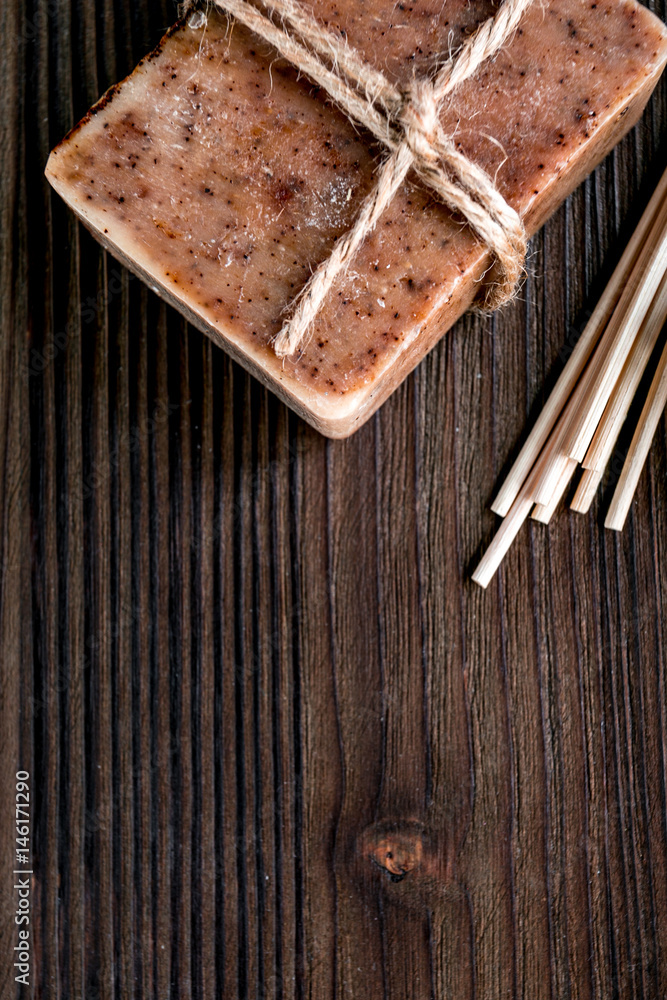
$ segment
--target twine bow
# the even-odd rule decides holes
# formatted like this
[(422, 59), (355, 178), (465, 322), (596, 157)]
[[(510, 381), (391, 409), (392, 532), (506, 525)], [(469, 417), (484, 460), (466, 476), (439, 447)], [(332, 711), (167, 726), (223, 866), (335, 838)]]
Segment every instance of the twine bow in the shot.
[[(511, 298), (523, 268), (527, 239), (520, 216), (504, 199), (487, 173), (460, 152), (443, 131), (438, 115), (445, 97), (470, 76), (511, 37), (532, 0), (506, 0), (495, 16), (483, 22), (457, 53), (440, 67), (433, 78), (416, 79), (401, 90), (380, 71), (367, 64), (340, 38), (321, 26), (300, 4), (290, 0), (262, 0), (266, 9), (281, 19), (279, 25), (246, 0), (212, 0), (218, 8), (235, 18), (274, 47), (287, 60), (325, 90), (348, 117), (366, 128), (391, 151), (379, 169), (376, 185), (363, 202), (353, 228), (337, 240), (329, 258), (320, 264), (290, 305), (290, 313), (274, 342), (275, 353), (283, 359), (305, 348), (312, 332), (313, 322), (335, 280), (346, 270), (362, 243), (402, 185), (410, 168), (452, 210), (462, 214), (475, 233), (495, 256), (498, 280), (487, 289), (484, 307), (494, 310)], [(198, 5), (198, 0), (189, 0), (186, 11)]]

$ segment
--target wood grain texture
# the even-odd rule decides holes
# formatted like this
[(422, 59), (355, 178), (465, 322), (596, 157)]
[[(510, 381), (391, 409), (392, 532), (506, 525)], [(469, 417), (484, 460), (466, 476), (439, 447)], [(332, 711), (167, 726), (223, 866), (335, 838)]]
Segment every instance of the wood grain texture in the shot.
[[(327, 442), (305, 426), (97, 247), (43, 182), (47, 151), (100, 93), (155, 44), (176, 13), (170, 0), (8, 0), (0, 6), (2, 64), (0, 170), (0, 413), (1, 785), (4, 803), (12, 802), (16, 769), (30, 770), (33, 792), (32, 988), (19, 992), (4, 958), (0, 981), (3, 998), (292, 998), (296, 1000), (658, 998), (667, 997), (667, 707), (667, 439), (663, 420), (623, 535), (603, 531), (602, 522), (622, 450), (589, 517), (560, 512), (549, 527), (527, 525), (487, 593), (470, 583), (470, 567), (495, 530), (488, 504), (660, 174), (667, 150), (667, 82), (661, 83), (641, 123), (532, 242), (529, 276), (520, 299), (490, 321), (466, 316), (365, 428), (347, 442)], [(12, 815), (1, 811), (2, 955), (15, 944)]]

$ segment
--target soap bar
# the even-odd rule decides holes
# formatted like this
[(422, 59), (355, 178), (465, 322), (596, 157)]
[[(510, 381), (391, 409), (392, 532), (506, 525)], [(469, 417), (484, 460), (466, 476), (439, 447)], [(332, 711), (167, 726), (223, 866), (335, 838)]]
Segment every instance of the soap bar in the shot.
[[(328, 97), (256, 37), (210, 5), (178, 22), (126, 80), (110, 90), (52, 152), (45, 171), (50, 182), (100, 242), (314, 426), (329, 437), (347, 437), (371, 415), (473, 301), (490, 267), (490, 254), (465, 225), (411, 176), (367, 239), (347, 273), (338, 279), (316, 321), (311, 341), (298, 357), (278, 360), (271, 346), (291, 301), (340, 235), (350, 228), (386, 151), (332, 105)], [(667, 30), (655, 16), (633, 0), (536, 0), (510, 42), (452, 94), (441, 111), (442, 125), (463, 152), (494, 177), (500, 190), (532, 234), (639, 117), (667, 59)], [(329, 30), (342, 34), (361, 56), (399, 84), (426, 73), (497, 9), (487, 0), (338, 0), (309, 0), (309, 9)]]

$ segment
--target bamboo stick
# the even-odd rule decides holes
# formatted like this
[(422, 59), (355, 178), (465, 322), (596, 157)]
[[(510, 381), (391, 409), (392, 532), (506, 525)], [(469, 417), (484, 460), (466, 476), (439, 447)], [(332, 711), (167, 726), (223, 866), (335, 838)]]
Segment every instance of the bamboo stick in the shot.
[(602, 471), (606, 468), (638, 387), (667, 317), (667, 281), (664, 276), (662, 282), (654, 298), (623, 369), (621, 376), (615, 386), (607, 406), (583, 462), (584, 468)]
[(574, 511), (578, 513), (584, 514), (588, 512), (595, 496), (600, 483), (604, 474), (604, 470), (589, 469), (585, 469), (579, 483), (570, 507)]
[(565, 442), (565, 435), (568, 428), (582, 404), (586, 389), (586, 376), (593, 361), (591, 360), (577, 386), (564, 407), (559, 424), (558, 438), (553, 441), (549, 458), (544, 464), (544, 470), (540, 481), (537, 485), (535, 493), (535, 502), (540, 505), (548, 506), (558, 486), (563, 470), (570, 458), (567, 453)]
[(584, 471), (571, 505), (573, 511), (584, 514), (589, 510), (626, 418), (635, 394), (667, 317), (667, 282), (664, 278), (655, 296), (618, 381), (615, 386), (602, 418), (583, 462)]
[[(652, 353), (667, 311), (667, 282), (662, 280), (667, 270), (667, 174), (666, 170), (610, 281), (534, 427), (491, 507), (506, 517), (473, 574), (473, 580), (486, 589), (529, 513), (536, 520), (548, 524), (578, 465), (582, 460), (600, 467), (586, 469), (573, 500), (573, 510), (588, 510), (635, 392)], [(610, 527), (622, 526), (660, 413), (667, 400), (667, 347), (648, 400), (606, 523)]]
[(559, 439), (559, 434), (562, 427), (562, 416), (550, 439), (521, 488), (510, 509), (501, 524), (489, 547), (484, 554), (472, 576), (473, 581), (486, 588), (497, 570), (524, 522), (528, 517), (534, 502), (534, 493), (537, 485), (540, 481), (545, 463), (550, 456), (551, 450)]
[(605, 522), (605, 527), (618, 531), (622, 529), (656, 430), (667, 402), (667, 344), (664, 349), (653, 380), (646, 403), (643, 409)]
[(556, 487), (548, 504), (536, 504), (531, 515), (532, 519), (545, 524), (549, 523), (563, 496), (579, 464), (574, 459), (566, 458), (564, 461), (561, 474)]
[(473, 581), (485, 589), (495, 574), (521, 527), (527, 518), (533, 505), (533, 501), (524, 485), (515, 500), (511, 508), (501, 524), (489, 547), (484, 554), (472, 576)]
[(667, 197), (661, 204), (645, 245), (640, 252), (638, 259), (607, 328), (592, 359), (586, 379), (582, 403), (565, 432), (564, 449), (569, 456), (581, 462), (584, 458), (618, 376), (653, 299), (667, 267)]
[(560, 472), (559, 457), (563, 454), (582, 462), (620, 372), (664, 274), (667, 263), (667, 197), (663, 197), (647, 236), (609, 322), (586, 368), (567, 405), (567, 414), (560, 446), (553, 453), (535, 497), (537, 503), (548, 504), (557, 485)]
[(491, 506), (495, 513), (505, 517), (516, 498), (523, 483), (537, 459), (586, 365), (603, 331), (611, 316), (638, 258), (641, 249), (647, 238), (660, 205), (667, 194), (667, 169), (663, 174), (614, 272), (565, 366), (540, 415)]

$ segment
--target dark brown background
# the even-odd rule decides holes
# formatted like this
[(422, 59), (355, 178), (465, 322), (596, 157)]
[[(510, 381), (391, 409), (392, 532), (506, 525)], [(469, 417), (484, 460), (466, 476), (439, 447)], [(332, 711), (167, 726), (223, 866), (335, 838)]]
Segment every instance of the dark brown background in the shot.
[[(493, 321), (465, 318), (366, 427), (348, 442), (328, 443), (294, 417), (100, 250), (46, 186), (41, 175), (48, 150), (109, 84), (128, 71), (175, 17), (173, 4), (102, 0), (6, 0), (1, 5), (0, 401), (2, 668), (0, 841), (2, 853), (2, 997), (16, 996), (8, 955), (14, 943), (12, 875), (15, 771), (31, 771), (34, 849), (32, 995), (50, 997), (393, 998), (661, 998), (667, 995), (666, 632), (667, 444), (663, 422), (622, 537), (601, 528), (609, 487), (588, 518), (561, 511), (550, 528), (527, 527), (486, 594), (470, 582), (470, 568), (495, 529), (488, 500), (560, 367), (559, 349), (576, 335), (661, 171), (667, 148), (667, 84), (663, 82), (640, 125), (532, 242), (530, 275), (519, 301)], [(364, 856), (379, 821), (403, 824), (407, 840), (423, 827), (424, 860), (398, 883)]]

